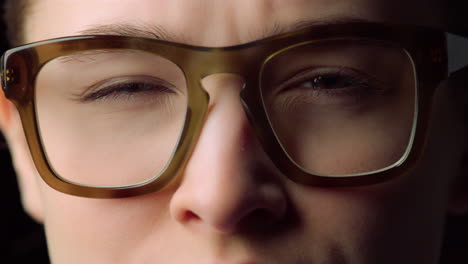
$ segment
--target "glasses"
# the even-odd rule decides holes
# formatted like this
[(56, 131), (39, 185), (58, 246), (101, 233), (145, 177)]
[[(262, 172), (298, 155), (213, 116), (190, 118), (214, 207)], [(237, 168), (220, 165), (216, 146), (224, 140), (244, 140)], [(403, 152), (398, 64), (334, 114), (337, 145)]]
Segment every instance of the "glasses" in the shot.
[(230, 73), (242, 76), (245, 81), (239, 96), (252, 127), (265, 152), (283, 174), (297, 183), (318, 186), (352, 186), (377, 183), (407, 172), (419, 158), (424, 145), (432, 96), (439, 82), (447, 77), (447, 66), (445, 33), (423, 28), (357, 22), (308, 28), (237, 46), (217, 48), (199, 47), (151, 39), (122, 36), (80, 36), (55, 39), (35, 43), (8, 50), (2, 58), (2, 83), (5, 94), (18, 108), (33, 160), (43, 180), (58, 191), (83, 197), (110, 198), (136, 196), (160, 190), (175, 180), (181, 173), (197, 140), (207, 114), (209, 96), (200, 81), (207, 76), (218, 73)]

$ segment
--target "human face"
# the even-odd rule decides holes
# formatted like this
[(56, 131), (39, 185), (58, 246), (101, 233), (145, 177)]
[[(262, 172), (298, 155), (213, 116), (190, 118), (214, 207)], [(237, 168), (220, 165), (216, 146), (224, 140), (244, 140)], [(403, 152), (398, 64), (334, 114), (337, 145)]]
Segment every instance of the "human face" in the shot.
[[(434, 127), (426, 154), (416, 168), (409, 173), (383, 184), (349, 188), (324, 188), (305, 186), (292, 182), (278, 171), (262, 150), (249, 124), (238, 98), (240, 86), (239, 80), (230, 75), (212, 75), (205, 87), (211, 98), (209, 112), (197, 144), (178, 184), (153, 194), (129, 198), (104, 200), (83, 198), (61, 194), (39, 181), (40, 214), (46, 229), (52, 263), (343, 263), (437, 263), (444, 218), (450, 194), (449, 187), (458, 168), (461, 152), (457, 147), (458, 130), (437, 130), (438, 127), (458, 127), (452, 109), (448, 103), (450, 99), (446, 89), (439, 89), (434, 114)], [(331, 18), (358, 18), (382, 22), (421, 24), (435, 27), (443, 25), (443, 17), (436, 14), (436, 2), (411, 1), (403, 10), (399, 1), (352, 0), (346, 1), (264, 1), (260, 0), (224, 1), (137, 1), (73, 1), (42, 0), (32, 4), (26, 25), (26, 42), (78, 34), (93, 25), (134, 23), (157, 25), (172, 33), (185, 36), (181, 41), (189, 44), (205, 46), (224, 46), (237, 44), (263, 37), (264, 30), (275, 23), (285, 27), (301, 20), (317, 20)], [(416, 7), (423, 4), (435, 6), (422, 10)], [(440, 156), (441, 151), (449, 155)]]

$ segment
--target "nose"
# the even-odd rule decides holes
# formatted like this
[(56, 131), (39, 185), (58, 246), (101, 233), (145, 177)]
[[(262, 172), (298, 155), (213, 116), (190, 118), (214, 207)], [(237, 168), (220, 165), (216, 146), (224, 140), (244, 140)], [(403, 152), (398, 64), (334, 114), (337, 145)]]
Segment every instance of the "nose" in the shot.
[(224, 233), (232, 233), (247, 225), (252, 228), (255, 223), (263, 225), (273, 224), (282, 219), (286, 211), (286, 193), (275, 169), (271, 165), (256, 140), (242, 107), (239, 97), (239, 92), (243, 85), (243, 80), (237, 76), (225, 74), (217, 74), (206, 77), (201, 83), (210, 95), (210, 103), (209, 112), (199, 139), (185, 170), (181, 181), (170, 202), (170, 211), (172, 218), (187, 228)]

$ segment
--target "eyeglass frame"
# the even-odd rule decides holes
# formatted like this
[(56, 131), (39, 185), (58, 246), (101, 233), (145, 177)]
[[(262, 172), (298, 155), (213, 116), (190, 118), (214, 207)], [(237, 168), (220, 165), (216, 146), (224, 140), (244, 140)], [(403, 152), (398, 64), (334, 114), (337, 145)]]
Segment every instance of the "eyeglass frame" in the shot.
[[(439, 83), (448, 77), (446, 36), (443, 31), (422, 27), (366, 22), (353, 22), (333, 25), (315, 26), (239, 45), (226, 47), (201, 47), (155, 39), (124, 36), (92, 35), (64, 37), (36, 42), (11, 49), (5, 52), (1, 59), (1, 84), (6, 97), (17, 107), (31, 154), (40, 176), (49, 186), (58, 191), (75, 196), (94, 198), (120, 198), (142, 195), (158, 191), (176, 181), (182, 173), (200, 134), (205, 120), (209, 103), (209, 95), (202, 85), (201, 80), (206, 76), (219, 73), (230, 73), (242, 76), (246, 82), (240, 94), (240, 99), (251, 126), (264, 150), (279, 170), (290, 179), (296, 183), (321, 187), (348, 187), (380, 183), (406, 173), (416, 164), (423, 151), (426, 141), (433, 95)], [(292, 161), (283, 149), (270, 124), (263, 103), (259, 84), (262, 67), (274, 54), (304, 42), (331, 40), (367, 40), (392, 44), (404, 50), (411, 58), (415, 67), (418, 113), (414, 121), (415, 129), (414, 140), (407, 157), (404, 161), (385, 170), (344, 177), (315, 175), (305, 171)], [(96, 187), (77, 184), (66, 180), (56, 173), (47, 160), (47, 156), (42, 145), (35, 108), (35, 80), (42, 67), (53, 59), (73, 53), (100, 49), (122, 49), (148, 52), (165, 58), (176, 64), (182, 71), (186, 79), (188, 96), (186, 117), (181, 135), (170, 160), (160, 175), (140, 184), (115, 187)]]

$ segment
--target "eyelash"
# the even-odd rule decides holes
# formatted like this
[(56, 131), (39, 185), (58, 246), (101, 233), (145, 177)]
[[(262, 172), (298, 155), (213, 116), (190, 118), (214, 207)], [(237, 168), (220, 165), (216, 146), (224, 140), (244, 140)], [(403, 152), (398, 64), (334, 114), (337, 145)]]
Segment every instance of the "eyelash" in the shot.
[[(306, 90), (307, 94), (304, 96), (317, 97), (353, 97), (357, 99), (364, 96), (384, 91), (382, 83), (367, 74), (346, 68), (330, 67), (314, 68), (302, 71), (290, 78), (279, 86), (278, 93), (283, 93), (300, 90)], [(108, 80), (104, 80), (92, 86), (91, 90), (95, 90), (90, 93), (79, 96), (79, 101), (83, 103), (95, 102), (107, 100), (122, 100), (127, 101), (133, 99), (136, 95), (153, 94), (176, 94), (175, 86), (159, 78), (146, 76), (125, 76)], [(323, 89), (312, 87), (313, 83), (319, 78), (325, 79), (330, 77), (341, 80), (341, 82), (352, 84), (345, 87), (336, 89)], [(312, 83), (312, 85), (302, 85), (305, 83)], [(147, 98), (154, 98), (154, 96), (148, 96)], [(290, 97), (287, 101), (291, 101)], [(303, 97), (300, 101), (304, 101)]]
[[(302, 71), (283, 83), (280, 87), (280, 93), (289, 91), (293, 89), (306, 89), (312, 91), (314, 96), (319, 96), (323, 95), (330, 96), (354, 96), (358, 95), (362, 96), (376, 92), (380, 92), (384, 90), (384, 85), (370, 75), (352, 69), (344, 68), (331, 68), (315, 68)], [(337, 79), (342, 82), (351, 85), (335, 89), (323, 89), (310, 86), (303, 86), (304, 83), (314, 83), (319, 77), (325, 80), (330, 77)]]
[(159, 94), (163, 93), (170, 94), (175, 94), (177, 93), (174, 85), (158, 78), (145, 76), (127, 76), (125, 77), (121, 77), (109, 80), (102, 81), (97, 84), (92, 86), (90, 90), (94, 90), (87, 94), (80, 96), (79, 100), (84, 103), (95, 102), (109, 100), (130, 100), (139, 95), (153, 94)]
[[(356, 107), (370, 101), (365, 98), (374, 98), (375, 95), (385, 94), (386, 91), (390, 90), (388, 85), (381, 81), (367, 74), (352, 69), (340, 67), (314, 67), (302, 71), (294, 75), (279, 85), (275, 92), (277, 97), (276, 106), (279, 111), (292, 111), (303, 106), (314, 105), (344, 107)], [(334, 78), (345, 78), (342, 82), (351, 84), (344, 87), (335, 89), (320, 89), (316, 87), (304, 86), (303, 83), (312, 82), (317, 78), (322, 77), (328, 78), (330, 76)]]

